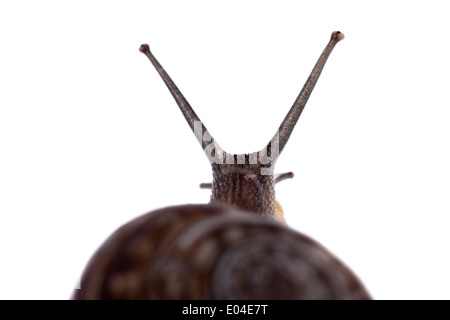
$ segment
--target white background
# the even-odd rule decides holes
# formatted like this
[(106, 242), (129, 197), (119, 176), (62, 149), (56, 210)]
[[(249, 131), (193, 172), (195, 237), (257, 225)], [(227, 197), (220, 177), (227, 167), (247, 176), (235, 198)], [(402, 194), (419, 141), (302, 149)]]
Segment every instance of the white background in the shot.
[(336, 46), (289, 142), (277, 164), (277, 172), (294, 171), (295, 178), (277, 185), (277, 196), (292, 227), (317, 239), (353, 268), (376, 299), (450, 299), (450, 265), (450, 176), (449, 19), (445, 1), (329, 1), (225, 1), (14, 1), (3, 1), (0, 5), (0, 299), (68, 299), (89, 257), (115, 228), (141, 214), (167, 205), (209, 202), (209, 190), (199, 190), (198, 184), (211, 181), (210, 165), (161, 79), (145, 56), (138, 51), (140, 44), (147, 42), (223, 149), (231, 153), (247, 153), (261, 149), (272, 137), (296, 97), (334, 29), (342, 31), (346, 38)]

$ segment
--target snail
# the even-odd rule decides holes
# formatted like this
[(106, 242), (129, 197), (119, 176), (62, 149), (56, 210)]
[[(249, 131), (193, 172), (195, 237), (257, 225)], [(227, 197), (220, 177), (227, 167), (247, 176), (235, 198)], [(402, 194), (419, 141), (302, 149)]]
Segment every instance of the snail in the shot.
[(345, 35), (336, 30), (319, 58), (304, 86), (278, 130), (266, 147), (259, 152), (238, 155), (225, 152), (208, 131), (175, 84), (153, 55), (147, 44), (142, 44), (139, 50), (147, 56), (167, 86), (211, 163), (213, 175), (212, 183), (201, 184), (201, 188), (210, 188), (212, 192), (209, 204), (195, 204), (172, 206), (149, 212), (120, 227), (100, 247), (87, 264), (80, 281), (80, 286), (72, 295), (72, 299), (371, 299), (370, 294), (353, 271), (320, 243), (286, 225), (282, 209), (275, 197), (275, 184), (285, 179), (294, 177), (292, 173), (274, 174), (274, 165), (290, 136), (332, 50)]

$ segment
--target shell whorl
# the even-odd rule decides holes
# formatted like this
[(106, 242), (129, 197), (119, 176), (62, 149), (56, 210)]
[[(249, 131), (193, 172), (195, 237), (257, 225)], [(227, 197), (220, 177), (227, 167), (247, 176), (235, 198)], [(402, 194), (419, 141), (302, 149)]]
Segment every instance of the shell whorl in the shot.
[(119, 228), (99, 249), (88, 264), (80, 283), (81, 288), (74, 293), (74, 299), (369, 299), (369, 295), (357, 278), (343, 263), (317, 242), (281, 224), (224, 205), (184, 205), (164, 208), (144, 215)]

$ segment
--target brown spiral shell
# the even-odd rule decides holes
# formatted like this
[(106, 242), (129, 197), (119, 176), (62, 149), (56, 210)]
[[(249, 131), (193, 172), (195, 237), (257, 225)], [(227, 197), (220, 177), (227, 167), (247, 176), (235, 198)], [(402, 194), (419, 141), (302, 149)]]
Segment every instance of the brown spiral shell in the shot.
[(82, 277), (79, 290), (75, 290), (73, 299), (370, 299), (369, 294), (352, 271), (320, 244), (308, 237), (286, 226), (228, 206), (210, 205), (187, 205), (168, 207), (148, 213), (124, 225), (111, 235), (92, 257)]

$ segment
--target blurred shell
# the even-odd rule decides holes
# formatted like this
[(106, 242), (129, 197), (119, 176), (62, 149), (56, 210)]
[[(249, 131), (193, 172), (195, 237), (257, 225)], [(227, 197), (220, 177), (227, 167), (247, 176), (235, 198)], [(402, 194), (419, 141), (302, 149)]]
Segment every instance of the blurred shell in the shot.
[(352, 271), (320, 244), (308, 237), (286, 226), (231, 207), (220, 205), (184, 205), (164, 208), (146, 214), (124, 225), (111, 235), (92, 257), (83, 275), (80, 289), (74, 292), (73, 299), (370, 299), (369, 295)]

